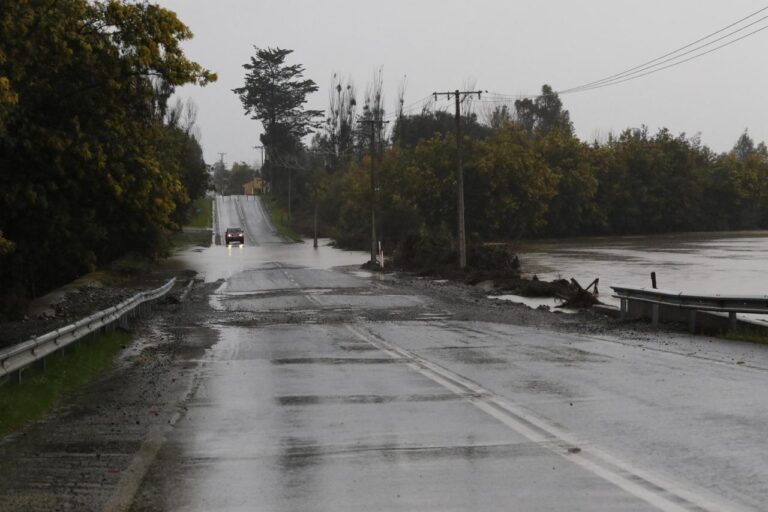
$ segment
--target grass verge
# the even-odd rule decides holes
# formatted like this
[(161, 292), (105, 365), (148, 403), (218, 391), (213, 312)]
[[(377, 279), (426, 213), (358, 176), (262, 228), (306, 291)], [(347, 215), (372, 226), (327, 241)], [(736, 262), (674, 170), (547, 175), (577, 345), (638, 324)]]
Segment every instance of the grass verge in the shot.
[(740, 329), (728, 331), (721, 335), (722, 338), (734, 341), (742, 341), (755, 343), (768, 344), (768, 332), (762, 329), (757, 328), (753, 329), (744, 328)]
[(193, 215), (189, 220), (188, 226), (202, 228), (211, 228), (212, 212), (212, 199), (209, 197), (202, 197), (193, 201), (192, 208)]
[(47, 368), (29, 367), (23, 372), (21, 384), (7, 383), (0, 387), (0, 438), (19, 429), (29, 422), (42, 418), (53, 408), (61, 397), (95, 378), (112, 365), (117, 354), (131, 339), (130, 334), (120, 331), (114, 331), (109, 333), (92, 335), (83, 339), (79, 345), (74, 344), (62, 352), (55, 353), (47, 358)]
[(209, 247), (211, 244), (211, 231), (207, 229), (191, 231), (192, 230), (184, 230), (173, 233), (169, 238), (169, 243), (172, 249), (187, 247), (192, 246)]
[(280, 205), (273, 197), (264, 195), (262, 198), (264, 205), (270, 217), (270, 220), (278, 235), (288, 240), (299, 242), (303, 241), (303, 239), (290, 225), (287, 210)]

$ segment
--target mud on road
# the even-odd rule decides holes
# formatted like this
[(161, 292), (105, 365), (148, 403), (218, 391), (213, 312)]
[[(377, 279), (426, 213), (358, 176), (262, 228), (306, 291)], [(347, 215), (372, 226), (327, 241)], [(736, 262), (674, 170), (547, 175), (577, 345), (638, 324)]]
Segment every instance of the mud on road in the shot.
[(185, 398), (194, 391), (196, 362), (215, 341), (215, 336), (205, 325), (209, 311), (207, 296), (214, 284), (194, 287), (183, 304), (169, 300), (157, 305), (153, 316), (139, 320), (132, 328), (136, 338), (120, 355), (115, 367), (65, 400), (46, 418), (0, 441), (0, 511), (102, 510), (117, 490), (138, 453), (145, 448), (145, 441), (160, 434), (183, 414)]
[[(353, 312), (331, 308), (312, 313), (292, 310), (230, 311), (212, 308), (208, 298), (221, 283), (197, 283), (182, 304), (170, 299), (158, 305), (153, 316), (141, 320), (132, 327), (136, 340), (122, 352), (114, 368), (61, 403), (49, 416), (0, 442), (0, 511), (101, 510), (162, 510), (154, 506), (151, 482), (138, 490), (156, 454), (162, 449), (166, 435), (185, 414), (187, 401), (193, 396), (199, 383), (199, 369), (207, 349), (217, 342), (217, 333), (213, 326), (222, 324), (255, 326), (277, 324), (332, 323), (349, 321), (351, 313), (368, 321), (417, 320), (429, 322), (436, 316), (458, 320), (490, 321), (593, 336), (610, 334), (631, 343), (672, 350), (698, 350), (682, 335), (675, 343), (675, 334), (650, 328), (644, 324), (627, 324), (586, 312), (574, 315), (557, 314), (489, 299), (482, 290), (461, 284), (404, 276), (391, 276), (371, 281), (371, 289), (365, 288), (353, 292), (402, 302), (403, 307), (371, 307)], [(414, 297), (431, 302), (429, 312), (413, 305)]]

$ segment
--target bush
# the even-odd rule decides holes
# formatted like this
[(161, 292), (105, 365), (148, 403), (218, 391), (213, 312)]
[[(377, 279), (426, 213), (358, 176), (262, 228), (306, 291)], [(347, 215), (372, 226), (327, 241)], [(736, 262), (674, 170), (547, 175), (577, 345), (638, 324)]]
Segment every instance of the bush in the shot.
[(407, 236), (396, 248), (393, 254), (393, 262), (396, 267), (420, 271), (429, 270), (434, 270), (440, 267), (451, 265), (455, 266), (458, 258), (457, 249), (449, 231), (444, 225), (436, 231), (430, 231), (423, 223), (417, 233)]

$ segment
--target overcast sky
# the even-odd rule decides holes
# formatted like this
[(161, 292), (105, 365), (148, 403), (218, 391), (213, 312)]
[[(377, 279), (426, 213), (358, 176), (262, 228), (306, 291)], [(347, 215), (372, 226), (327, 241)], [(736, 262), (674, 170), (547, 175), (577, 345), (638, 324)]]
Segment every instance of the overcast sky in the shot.
[[(398, 84), (407, 75), (406, 105), (438, 90), (452, 90), (473, 82), (477, 88), (503, 94), (536, 94), (545, 82), (558, 90), (605, 78), (679, 48), (767, 6), (768, 2), (756, 0), (579, 0), (526, 1), (522, 0), (391, 0), (380, 2), (364, 0), (161, 0), (157, 3), (174, 11), (196, 36), (184, 44), (187, 56), (219, 74), (219, 81), (204, 88), (188, 87), (179, 90), (180, 97), (193, 99), (199, 107), (198, 123), (207, 162), (213, 163), (223, 151), (228, 165), (235, 161), (257, 162), (261, 125), (247, 116), (232, 89), (243, 85), (245, 64), (254, 53), (253, 46), (294, 49), (289, 62), (305, 65), (305, 75), (321, 87), (310, 99), (308, 108), (326, 109), (330, 77), (335, 73), (351, 77), (362, 92), (376, 70), (382, 67), (388, 111), (394, 110)], [(745, 128), (756, 141), (768, 140), (768, 58), (768, 29), (696, 60), (626, 83), (561, 97), (580, 137), (588, 141), (644, 124), (654, 131), (663, 126), (676, 133), (700, 134), (702, 142), (716, 151), (728, 151)], [(768, 25), (768, 18), (740, 34)], [(766, 10), (735, 29), (768, 15)]]

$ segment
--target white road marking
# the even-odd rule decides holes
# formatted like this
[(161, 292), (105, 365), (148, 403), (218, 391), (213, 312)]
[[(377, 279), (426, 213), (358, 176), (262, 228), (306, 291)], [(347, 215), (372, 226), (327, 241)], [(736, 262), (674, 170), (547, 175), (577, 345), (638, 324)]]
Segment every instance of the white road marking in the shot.
[(346, 327), (359, 339), (366, 341), (391, 357), (404, 360), (406, 365), (438, 384), (462, 397), (473, 405), (531, 441), (539, 444), (565, 459), (578, 465), (660, 510), (667, 512), (716, 511), (737, 511), (746, 510), (741, 506), (701, 490), (693, 491), (681, 484), (652, 474), (621, 460), (597, 447), (579, 439), (573, 434), (496, 394), (475, 382), (389, 342), (357, 323)]

